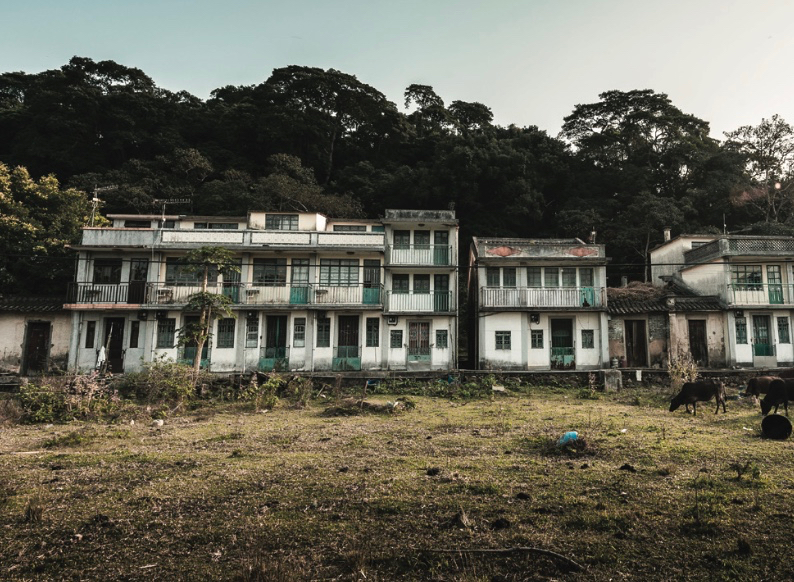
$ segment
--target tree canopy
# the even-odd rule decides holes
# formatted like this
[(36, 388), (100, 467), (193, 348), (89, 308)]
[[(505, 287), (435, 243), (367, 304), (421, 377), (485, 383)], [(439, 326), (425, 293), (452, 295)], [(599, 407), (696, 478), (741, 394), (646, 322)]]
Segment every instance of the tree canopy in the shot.
[[(587, 237), (594, 228), (611, 257), (610, 276), (646, 277), (647, 250), (661, 241), (663, 226), (694, 232), (722, 230), (784, 231), (794, 226), (791, 126), (777, 116), (727, 134), (723, 143), (709, 137), (709, 122), (677, 107), (667, 95), (649, 89), (603, 92), (594, 103), (577, 104), (565, 119), (559, 136), (551, 136), (536, 127), (497, 126), (488, 105), (441, 95), (429, 84), (409, 84), (399, 106), (356, 76), (336, 70), (294, 65), (275, 69), (259, 85), (218, 87), (207, 100), (161, 88), (142, 70), (113, 62), (75, 56), (61, 68), (37, 73), (11, 72), (0, 74), (0, 160), (7, 168), (26, 167), (38, 187), (53, 173), (67, 186), (90, 192), (97, 186), (115, 185), (117, 189), (103, 195), (106, 211), (148, 213), (156, 211), (154, 199), (190, 199), (188, 213), (242, 215), (251, 210), (311, 210), (342, 217), (380, 216), (385, 208), (455, 209), (461, 225), (461, 246), (466, 246), (470, 235), (528, 237)], [(14, 198), (7, 218), (44, 212), (31, 201)], [(32, 219), (21, 218), (6, 231), (34, 226)], [(77, 230), (61, 224), (62, 240), (77, 236)], [(6, 281), (20, 280), (6, 267)]]

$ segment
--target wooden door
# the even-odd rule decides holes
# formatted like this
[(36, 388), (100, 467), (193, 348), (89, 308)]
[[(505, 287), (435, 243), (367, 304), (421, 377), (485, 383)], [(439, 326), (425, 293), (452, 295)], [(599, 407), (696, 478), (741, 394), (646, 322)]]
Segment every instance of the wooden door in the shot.
[(647, 353), (646, 324), (645, 320), (625, 320), (625, 335), (626, 365), (629, 367), (647, 367)]
[(51, 326), (50, 322), (28, 322), (25, 340), (25, 344), (23, 364), (21, 371), (22, 375), (27, 375), (45, 372), (48, 368), (48, 363), (50, 346)]
[(689, 340), (690, 352), (694, 361), (700, 366), (704, 367), (708, 366), (708, 354), (707, 343), (706, 320), (688, 320), (689, 336)]
[(554, 369), (575, 369), (575, 349), (573, 337), (573, 320), (569, 319), (551, 319), (551, 352), (550, 356), (551, 366)]
[(122, 373), (124, 365), (124, 334), (125, 318), (105, 318), (105, 327), (102, 344), (106, 350), (107, 370), (112, 373)]

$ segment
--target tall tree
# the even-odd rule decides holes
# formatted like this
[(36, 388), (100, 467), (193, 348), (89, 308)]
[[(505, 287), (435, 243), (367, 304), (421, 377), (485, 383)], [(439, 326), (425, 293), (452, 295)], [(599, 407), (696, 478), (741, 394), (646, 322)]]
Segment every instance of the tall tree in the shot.
[(747, 179), (746, 186), (735, 193), (734, 202), (737, 206), (749, 206), (759, 211), (765, 223), (777, 223), (788, 222), (794, 219), (794, 129), (778, 115), (774, 115), (769, 119), (763, 119), (758, 126), (743, 126), (731, 132), (726, 132), (726, 149), (740, 153), (744, 157)]

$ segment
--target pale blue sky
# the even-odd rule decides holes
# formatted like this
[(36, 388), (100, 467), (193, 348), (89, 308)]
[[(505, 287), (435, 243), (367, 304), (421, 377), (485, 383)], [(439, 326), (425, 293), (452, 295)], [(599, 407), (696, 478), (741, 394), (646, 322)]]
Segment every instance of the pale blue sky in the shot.
[(493, 0), (489, 2), (438, 0), (294, 0), (290, 1), (212, 0), (0, 0), (0, 71), (37, 72), (62, 66), (74, 55), (111, 60), (142, 69), (164, 88), (188, 91), (205, 100), (212, 89), (227, 85), (260, 84), (274, 68), (293, 64), (340, 69), (373, 86), (401, 107), (404, 88), (412, 83), (431, 84), (447, 104), (456, 99), (481, 102), (492, 108), (497, 124), (536, 125), (554, 135), (577, 103), (596, 102), (601, 91), (649, 88), (669, 95), (675, 105), (710, 122), (714, 137), (745, 124), (755, 125), (776, 112), (793, 124), (794, 2), (787, 0)]

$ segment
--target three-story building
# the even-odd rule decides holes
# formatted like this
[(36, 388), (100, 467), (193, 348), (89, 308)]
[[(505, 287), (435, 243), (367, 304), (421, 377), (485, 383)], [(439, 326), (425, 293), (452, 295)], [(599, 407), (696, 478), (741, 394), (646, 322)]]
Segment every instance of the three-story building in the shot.
[[(140, 370), (144, 363), (162, 357), (188, 362), (195, 356), (195, 346), (179, 345), (178, 331), (198, 316), (184, 310), (190, 296), (201, 289), (201, 276), (184, 264), (188, 251), (205, 246), (220, 246), (233, 252), (238, 269), (210, 274), (209, 291), (228, 296), (235, 316), (214, 322), (211, 337), (202, 354), (203, 366), (214, 372), (238, 372), (254, 370), (333, 371), (439, 369), (455, 368), (457, 321), (455, 262), (457, 251), (457, 224), (452, 213), (388, 210), (384, 220), (336, 220), (314, 213), (252, 212), (246, 217), (207, 217), (112, 215), (112, 227), (84, 229), (82, 243), (75, 247), (79, 254), (76, 280), (70, 287), (68, 308), (72, 313), (70, 368), (84, 370), (96, 367), (98, 358), (106, 358), (109, 369), (115, 372)], [(428, 255), (447, 262), (427, 267)], [(404, 243), (404, 232), (414, 238)]]
[(587, 244), (578, 239), (532, 239), (474, 238), (470, 251), (469, 298), (473, 322), (469, 335), (470, 357), (480, 369), (514, 370), (561, 369), (593, 369), (607, 367), (608, 357), (606, 282), (606, 258), (604, 245)]

